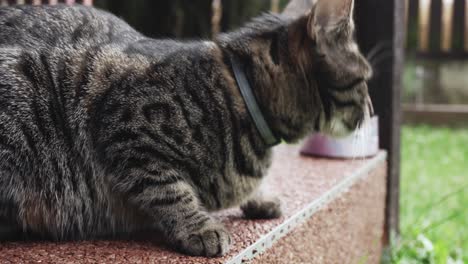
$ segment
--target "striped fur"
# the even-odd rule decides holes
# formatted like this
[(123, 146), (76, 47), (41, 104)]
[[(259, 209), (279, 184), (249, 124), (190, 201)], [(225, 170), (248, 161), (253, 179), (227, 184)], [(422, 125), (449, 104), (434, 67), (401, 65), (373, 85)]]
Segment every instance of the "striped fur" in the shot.
[[(365, 83), (369, 76), (369, 69), (350, 36), (352, 23), (340, 23), (333, 32), (311, 31), (319, 27), (314, 17), (321, 12), (317, 6), (309, 15), (296, 19), (272, 15), (264, 15), (236, 32), (221, 35), (213, 42), (181, 42), (146, 38), (119, 19), (102, 11), (82, 6), (68, 7), (58, 5), (53, 7), (9, 7), (0, 9), (0, 225), (7, 223), (22, 233), (56, 240), (85, 239), (127, 234), (143, 230), (159, 230), (168, 242), (180, 251), (195, 255), (215, 256), (227, 253), (230, 242), (229, 233), (207, 212), (246, 203), (242, 207), (247, 217), (260, 218), (278, 217), (280, 213), (279, 201), (259, 195), (256, 191), (270, 163), (271, 150), (264, 144), (251, 120), (233, 77), (228, 57), (236, 56), (242, 61), (260, 105), (275, 134), (289, 142), (297, 141), (315, 128), (339, 135), (332, 124), (338, 118), (348, 124), (345, 132), (353, 131), (365, 116), (367, 90)], [(324, 39), (335, 36), (340, 42)]]

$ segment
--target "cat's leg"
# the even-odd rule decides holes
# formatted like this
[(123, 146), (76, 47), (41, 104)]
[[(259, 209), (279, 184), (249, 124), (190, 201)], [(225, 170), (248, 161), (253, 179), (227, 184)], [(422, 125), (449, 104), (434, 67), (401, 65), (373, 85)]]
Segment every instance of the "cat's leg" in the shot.
[(243, 212), (245, 217), (249, 219), (270, 219), (279, 218), (282, 214), (281, 207), (281, 203), (279, 199), (270, 195), (266, 194), (259, 190), (249, 199), (245, 203), (241, 205), (241, 209)]
[(198, 205), (198, 201), (195, 195), (191, 194), (186, 196), (176, 205), (165, 208), (159, 208), (160, 216), (159, 224), (164, 231), (171, 244), (181, 251), (191, 255), (204, 256), (211, 257), (224, 255), (229, 249), (231, 242), (230, 235), (223, 225), (217, 220), (212, 217)]
[(126, 181), (116, 185), (128, 198), (131, 204), (137, 206), (148, 215), (152, 216), (156, 227), (162, 231), (169, 243), (178, 250), (191, 255), (204, 256), (212, 257), (224, 255), (228, 250), (230, 246), (230, 236), (228, 232), (221, 223), (208, 214), (202, 207), (198, 198), (191, 185), (185, 181), (184, 177), (175, 170), (171, 169), (164, 171), (158, 169), (152, 170), (131, 169), (132, 173), (126, 177)]
[(221, 256), (228, 252), (231, 244), (231, 240), (230, 235), (223, 225), (203, 212), (197, 211), (199, 212), (194, 212), (195, 216), (185, 216), (186, 218), (182, 224), (178, 226), (169, 225), (167, 228), (173, 228), (173, 233), (168, 235), (173, 239), (172, 243), (181, 251), (191, 255), (204, 256), (210, 257), (215, 256)]

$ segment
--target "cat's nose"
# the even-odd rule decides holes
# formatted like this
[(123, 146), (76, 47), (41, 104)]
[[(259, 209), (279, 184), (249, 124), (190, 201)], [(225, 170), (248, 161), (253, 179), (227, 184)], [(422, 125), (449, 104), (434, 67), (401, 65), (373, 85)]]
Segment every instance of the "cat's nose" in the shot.
[(369, 112), (369, 113), (371, 117), (374, 116), (374, 109), (371, 98), (369, 95), (367, 95), (366, 102)]

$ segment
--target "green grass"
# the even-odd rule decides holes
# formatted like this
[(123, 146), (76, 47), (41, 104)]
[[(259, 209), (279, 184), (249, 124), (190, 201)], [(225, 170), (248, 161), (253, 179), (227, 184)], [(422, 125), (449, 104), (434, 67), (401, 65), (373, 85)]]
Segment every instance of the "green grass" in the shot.
[(399, 243), (395, 243), (389, 255), (388, 263), (468, 263), (468, 129), (435, 128), (423, 126), (404, 127), (402, 134), (402, 167), (401, 190), (401, 236)]

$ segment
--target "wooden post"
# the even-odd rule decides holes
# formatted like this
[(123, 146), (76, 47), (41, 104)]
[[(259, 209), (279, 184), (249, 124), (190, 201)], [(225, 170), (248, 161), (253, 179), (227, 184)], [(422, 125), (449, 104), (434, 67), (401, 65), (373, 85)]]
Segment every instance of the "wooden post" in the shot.
[(409, 19), (409, 0), (405, 0), (405, 14), (404, 19), (405, 17), (405, 22), (406, 26), (407, 26)]
[(404, 1), (396, 0), (356, 0), (355, 13), (356, 26), (358, 41), (362, 51), (366, 54), (379, 45), (385, 44), (389, 45), (392, 56), (388, 56), (388, 60), (374, 66), (376, 74), (373, 79), (369, 83), (369, 90), (375, 106), (375, 110), (380, 118), (380, 139), (382, 148), (388, 150), (388, 171), (387, 194), (386, 223), (386, 240), (388, 243), (391, 232), (399, 233), (399, 191), (400, 157), (401, 102), (400, 97), (401, 83), (404, 59), (404, 42), (406, 28), (404, 23), (405, 7)]
[(441, 50), (444, 52), (448, 52), (451, 50), (452, 46), (452, 34), (453, 28), (454, 0), (443, 0), (442, 3), (442, 15), (441, 19), (442, 27), (441, 46)]
[(464, 40), (464, 24), (465, 0), (454, 0), (453, 8), (452, 31), (452, 45), (450, 54), (458, 54), (462, 55), (464, 48), (463, 44)]
[(464, 29), (465, 27), (464, 34), (464, 48), (465, 52), (468, 52), (468, 0), (465, 0), (465, 22)]
[(212, 35), (213, 39), (217, 34), (219, 34), (221, 30), (221, 26), (222, 14), (223, 13), (222, 8), (222, 4), (221, 0), (213, 0), (212, 3), (212, 22), (211, 20), (212, 26)]
[[(409, 0), (404, 0), (405, 2), (405, 6), (404, 23), (406, 28), (410, 27), (409, 26)], [(407, 45), (408, 34), (405, 34), (404, 40), (403, 42), (405, 46), (406, 49)]]
[(420, 52), (427, 52), (429, 49), (429, 42), (430, 22), (430, 18), (431, 0), (419, 0), (419, 35), (418, 37), (419, 41), (419, 45), (418, 47)]
[(275, 13), (279, 13), (279, 0), (271, 0), (271, 11)]

